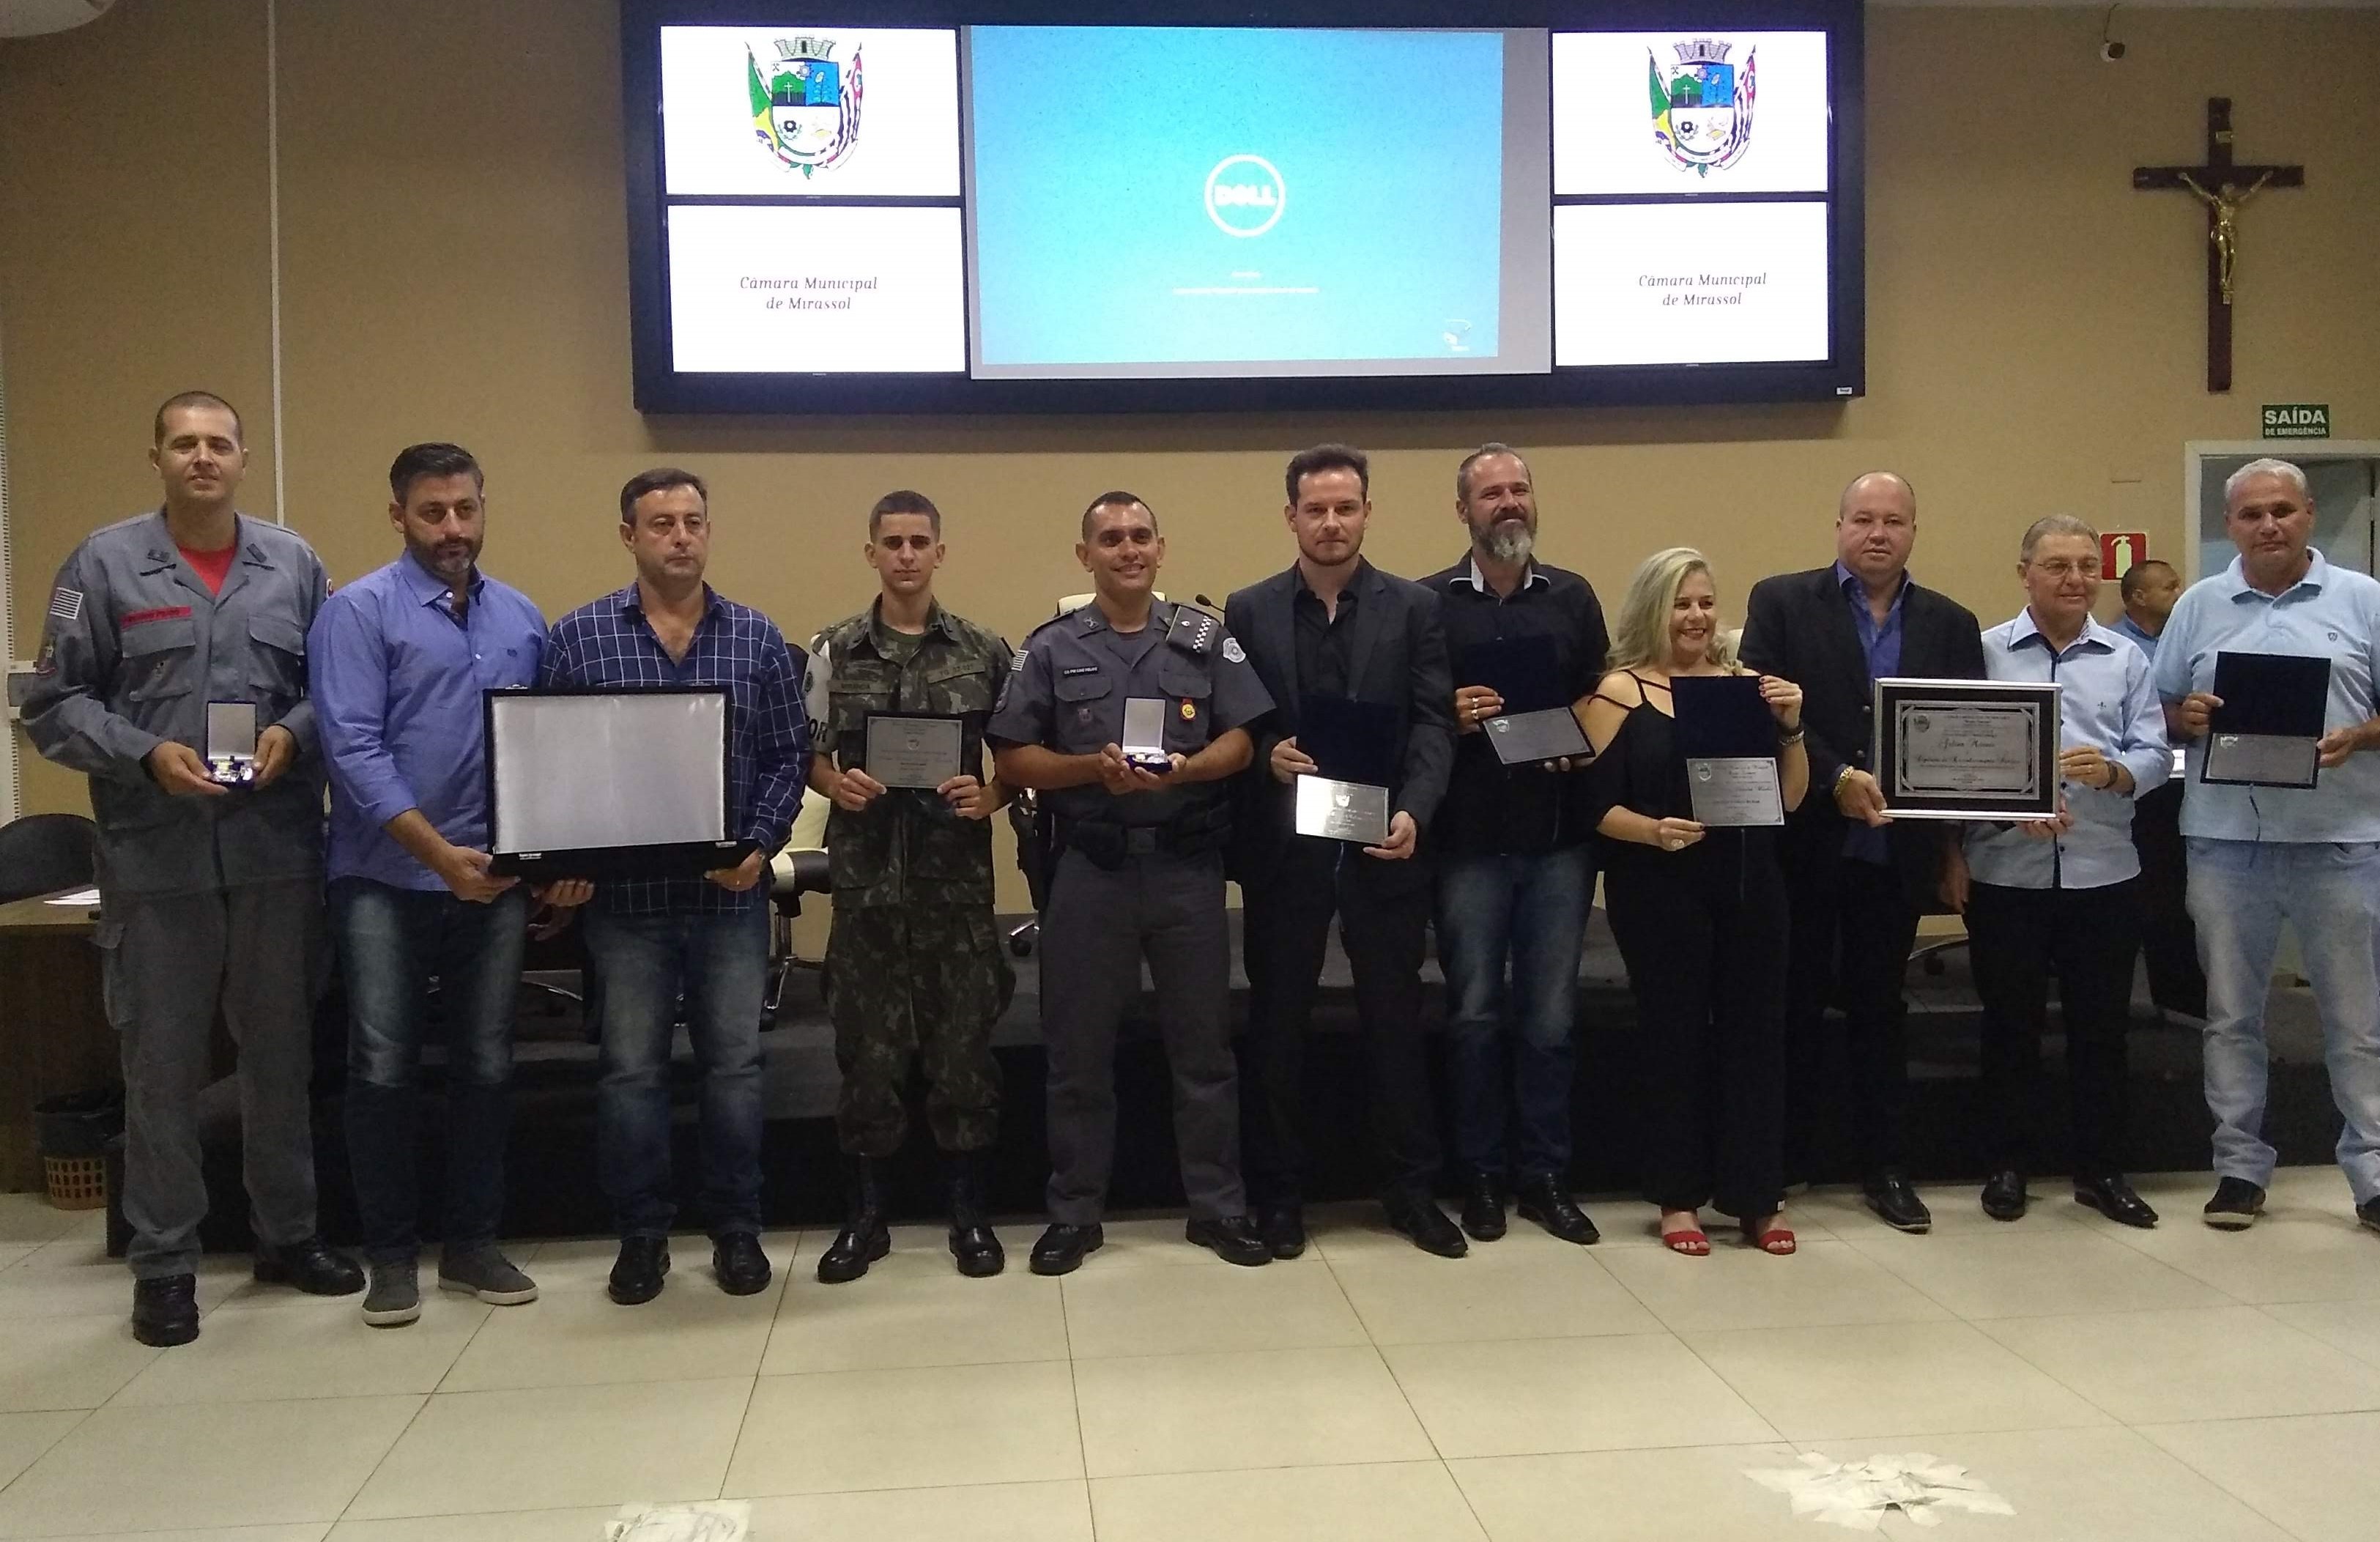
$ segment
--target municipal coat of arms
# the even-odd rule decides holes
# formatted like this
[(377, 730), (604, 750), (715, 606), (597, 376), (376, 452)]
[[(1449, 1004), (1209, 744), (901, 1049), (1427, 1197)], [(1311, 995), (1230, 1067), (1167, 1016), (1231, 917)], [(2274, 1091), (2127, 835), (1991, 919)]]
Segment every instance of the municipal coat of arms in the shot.
[(854, 146), (858, 133), (863, 90), (861, 52), (855, 46), (847, 64), (832, 58), (837, 41), (806, 36), (776, 41), (778, 58), (764, 68), (747, 45), (747, 86), (757, 139), (783, 164), (799, 169), (807, 178), (841, 162)]
[(1698, 38), (1672, 45), (1678, 61), (1675, 70), (1666, 72), (1658, 57), (1648, 53), (1650, 99), (1655, 138), (1676, 165), (1706, 177), (1711, 170), (1730, 167), (1743, 154), (1751, 133), (1755, 101), (1756, 49), (1747, 54), (1740, 68), (1728, 61), (1732, 42)]

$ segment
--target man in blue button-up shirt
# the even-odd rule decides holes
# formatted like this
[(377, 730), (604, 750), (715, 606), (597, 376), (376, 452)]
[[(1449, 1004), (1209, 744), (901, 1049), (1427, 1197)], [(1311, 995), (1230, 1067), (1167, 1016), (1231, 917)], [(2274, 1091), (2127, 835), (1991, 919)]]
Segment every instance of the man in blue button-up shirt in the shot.
[(808, 771), (809, 730), (804, 709), (804, 675), (777, 626), (758, 611), (724, 600), (704, 581), (711, 527), (704, 482), (690, 471), (662, 467), (636, 476), (622, 489), (620, 534), (638, 570), (635, 583), (566, 614), (552, 628), (540, 676), (544, 685), (610, 689), (702, 686), (730, 691), (726, 833), (756, 848), (738, 867), (701, 877), (605, 883), (587, 917), (587, 941), (599, 994), (602, 1071), (598, 1104), (599, 1173), (623, 1240), (608, 1292), (622, 1305), (652, 1300), (669, 1269), (668, 1235), (674, 1214), (668, 1076), (672, 1024), (680, 990), (687, 998), (693, 1047), (702, 1069), (703, 1199), (718, 1284), (730, 1294), (754, 1294), (768, 1286), (771, 1268), (758, 1242), (763, 1111), (759, 1034), (769, 939), (765, 880), (771, 858), (786, 843)]
[[(330, 902), (350, 1014), (346, 1130), (371, 1280), (362, 1313), (371, 1326), (395, 1327), (419, 1317), (418, 1075), (429, 981), (440, 980), (448, 1073), (441, 1284), (502, 1305), (534, 1300), (537, 1287), (498, 1251), (513, 1024), (530, 897), (511, 880), (490, 875), (481, 691), (532, 683), (545, 641), (541, 614), (524, 595), (478, 571), (485, 528), (484, 477), (468, 452), (446, 443), (406, 448), (392, 463), (390, 520), (407, 548), (397, 560), (334, 593), (314, 621), (307, 656), (333, 794), (327, 863)], [(553, 886), (539, 896), (574, 904), (587, 897), (584, 883)]]
[(2072, 1089), (2070, 1153), (2076, 1198), (2125, 1225), (2154, 1226), (2156, 1217), (2121, 1173), (2125, 1117), (2126, 1039), (2133, 965), (2141, 941), (2140, 864), (2131, 838), (2133, 799), (2166, 782), (2171, 767), (2163, 718), (2145, 655), (2090, 617), (2101, 577), (2097, 532), (2079, 518), (2056, 514), (2034, 522), (2023, 537), (2018, 571), (2029, 601), (2019, 616), (1982, 634), (1988, 678), (2059, 685), (2061, 812), (2055, 821), (1968, 827), (1965, 841), (1970, 874), (1965, 907), (1978, 990), (1983, 994), (1983, 1097), (1996, 1150), (1982, 1205), (1996, 1219), (2014, 1220), (2026, 1209), (2027, 1135), (2041, 1103), (2039, 1061), (2049, 974), (2058, 974)]
[[(2285, 461), (2253, 460), (2226, 482), (2226, 527), (2240, 554), (2221, 573), (2194, 583), (2177, 604), (2160, 638), (2155, 677), (2174, 735), (2191, 742), (2181, 830), (2189, 844), (2190, 903), (2209, 988), (2204, 1064), (2218, 1185), (2204, 1214), (2210, 1226), (2246, 1228), (2259, 1211), (2277, 1156), (2263, 1135), (2267, 1075), (2264, 1011), (2283, 919), (2293, 922), (2321, 1016), (2334, 1099), (2345, 1119), (2336, 1152), (2364, 1224), (2380, 1230), (2380, 977), (2375, 977), (2374, 941), (2380, 928), (2380, 753), (2374, 683), (2380, 680), (2380, 580), (2334, 566), (2308, 544), (2315, 515), (2303, 472)], [(2201, 779), (2217, 654), (2227, 651), (2326, 657), (2331, 664), (2318, 784), (2310, 789), (2206, 784)]]

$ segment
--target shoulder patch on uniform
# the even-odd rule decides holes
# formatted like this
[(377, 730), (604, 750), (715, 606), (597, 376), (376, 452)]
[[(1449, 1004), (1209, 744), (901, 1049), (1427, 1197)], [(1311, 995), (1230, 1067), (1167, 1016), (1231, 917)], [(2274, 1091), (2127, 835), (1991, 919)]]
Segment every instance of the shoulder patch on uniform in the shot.
[(1220, 650), (1222, 655), (1227, 661), (1235, 664), (1245, 663), (1247, 655), (1235, 637), (1226, 636)]
[(68, 624), (79, 620), (84, 598), (82, 591), (61, 586), (54, 589), (48, 610), (48, 614)]
[(1024, 650), (1020, 650), (1013, 653), (1010, 668), (1012, 673), (1021, 673), (1026, 668), (1027, 655)]

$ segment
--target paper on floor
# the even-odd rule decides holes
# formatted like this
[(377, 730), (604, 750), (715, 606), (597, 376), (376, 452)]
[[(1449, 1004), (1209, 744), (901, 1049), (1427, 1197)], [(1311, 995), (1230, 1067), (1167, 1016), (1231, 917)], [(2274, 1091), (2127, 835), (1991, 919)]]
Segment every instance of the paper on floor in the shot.
[(625, 1503), (613, 1519), (605, 1523), (605, 1542), (746, 1542), (749, 1535), (750, 1501), (738, 1500), (662, 1504)]
[(2014, 1515), (2013, 1507), (1962, 1468), (1924, 1452), (1876, 1455), (1861, 1462), (1839, 1463), (1819, 1453), (1803, 1453), (1799, 1468), (1745, 1470), (1745, 1476), (1790, 1498), (1793, 1514), (1854, 1530), (1879, 1531), (1887, 1515), (1898, 1510), (1918, 1526), (1937, 1526), (1945, 1512), (1959, 1511), (1976, 1514)]

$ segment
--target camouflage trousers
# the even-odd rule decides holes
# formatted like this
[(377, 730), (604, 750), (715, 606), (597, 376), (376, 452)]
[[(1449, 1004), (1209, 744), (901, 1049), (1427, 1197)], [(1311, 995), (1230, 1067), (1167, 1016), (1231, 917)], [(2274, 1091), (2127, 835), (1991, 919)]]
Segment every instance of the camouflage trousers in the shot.
[(843, 1079), (836, 1114), (839, 1144), (846, 1155), (888, 1158), (901, 1147), (908, 1125), (903, 1093), (913, 1060), (920, 1061), (928, 1086), (927, 1116), (938, 1147), (946, 1151), (984, 1150), (996, 1140), (1002, 1079), (990, 1046), (990, 1029), (1013, 995), (1014, 980), (990, 907), (899, 905), (836, 907), (825, 961), (824, 988)]

